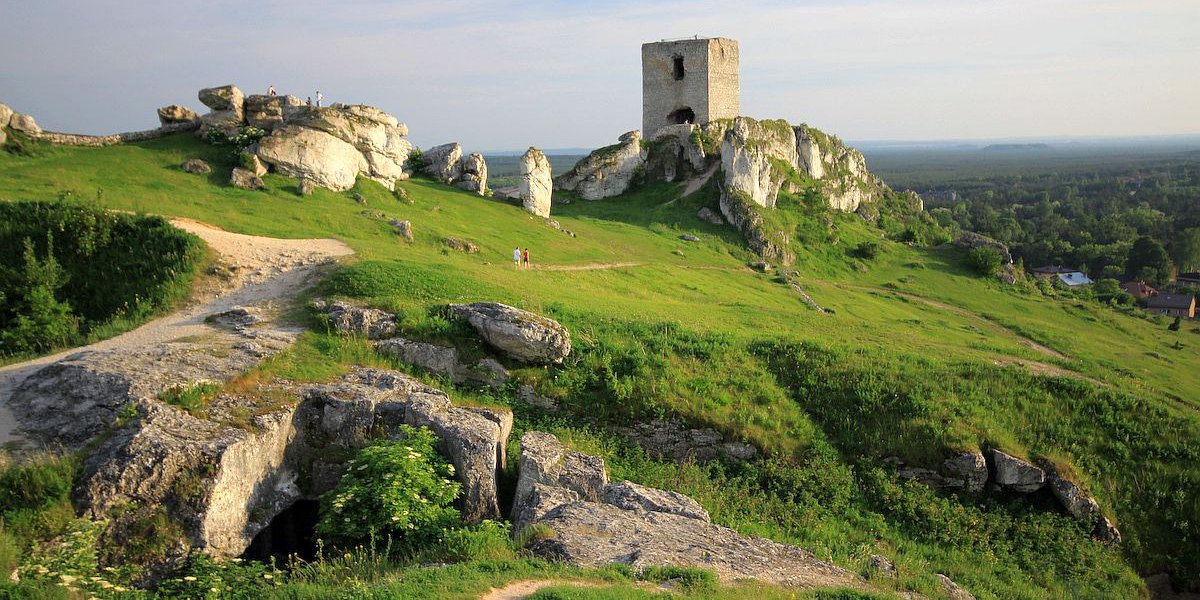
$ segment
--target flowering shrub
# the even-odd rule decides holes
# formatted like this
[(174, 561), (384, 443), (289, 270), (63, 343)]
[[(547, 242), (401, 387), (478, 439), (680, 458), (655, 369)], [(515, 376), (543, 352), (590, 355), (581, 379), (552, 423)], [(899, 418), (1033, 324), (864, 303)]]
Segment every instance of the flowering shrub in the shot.
[(348, 464), (347, 470), (336, 488), (322, 497), (322, 515), (316, 529), (319, 536), (335, 544), (348, 547), (368, 541), (401, 540), (415, 542), (437, 539), (445, 530), (461, 524), (459, 512), (451, 505), (460, 492), (460, 485), (452, 480), (455, 470), (434, 449), (436, 438), (428, 429), (403, 426), (401, 440), (378, 443), (363, 449)]
[(133, 566), (100, 568), (97, 559), (97, 546), (99, 537), (107, 525), (106, 521), (92, 521), (85, 519), (75, 519), (69, 525), (66, 532), (61, 536), (35, 547), (27, 561), (19, 568), (19, 579), (26, 584), (39, 582), (61, 588), (80, 597), (96, 597), (131, 599), (147, 597), (143, 591), (121, 583), (129, 580), (136, 570)]

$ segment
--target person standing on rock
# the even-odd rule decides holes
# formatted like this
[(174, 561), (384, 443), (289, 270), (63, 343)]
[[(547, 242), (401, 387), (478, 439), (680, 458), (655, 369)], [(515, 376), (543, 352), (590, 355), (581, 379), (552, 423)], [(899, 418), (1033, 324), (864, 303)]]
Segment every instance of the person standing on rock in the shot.
[(272, 83), (272, 85), (269, 85), (268, 90), (268, 96), (275, 97), (277, 94), (275, 88)]
[(318, 90), (316, 92), (316, 106), (321, 108), (323, 100), (323, 96), (322, 93)]
[(529, 251), (527, 247), (523, 252), (522, 259), (524, 266), (524, 268), (529, 269)]
[(306, 98), (306, 106), (311, 107), (313, 106), (312, 96), (310, 96)]
[(522, 256), (521, 251), (519, 247), (515, 247), (513, 251), (513, 255), (514, 267), (519, 269), (521, 265), (521, 260)]

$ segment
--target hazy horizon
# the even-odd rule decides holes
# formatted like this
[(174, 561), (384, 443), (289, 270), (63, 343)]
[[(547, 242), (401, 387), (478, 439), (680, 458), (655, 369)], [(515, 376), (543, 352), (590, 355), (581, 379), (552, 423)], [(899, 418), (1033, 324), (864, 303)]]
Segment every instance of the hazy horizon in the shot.
[(741, 45), (742, 114), (806, 122), (848, 140), (907, 141), (1200, 135), (1200, 79), (1193, 75), (1200, 45), (1193, 29), (1200, 20), (1200, 3), (1173, 0), (980, 4), (933, 0), (904, 4), (883, 2), (723, 3), (644, 2), (406, 3), (354, 0), (335, 5), (301, 1), (213, 2), (165, 9), (146, 0), (89, 2), (84, 6), (53, 0), (34, 4), (5, 2), (6, 34), (0, 38), (0, 102), (35, 116), (46, 129), (85, 133), (107, 133), (156, 127), (155, 108), (176, 102), (203, 112), (195, 92), (200, 88), (234, 82), (247, 93), (263, 93), (268, 85), (303, 98), (320, 88), (329, 102), (372, 103), (409, 124), (412, 140), (422, 147), (457, 140), (469, 149), (502, 150), (527, 146), (585, 148), (612, 143), (620, 133), (638, 127), (641, 119), (640, 46), (642, 42), (694, 34), (735, 38)]

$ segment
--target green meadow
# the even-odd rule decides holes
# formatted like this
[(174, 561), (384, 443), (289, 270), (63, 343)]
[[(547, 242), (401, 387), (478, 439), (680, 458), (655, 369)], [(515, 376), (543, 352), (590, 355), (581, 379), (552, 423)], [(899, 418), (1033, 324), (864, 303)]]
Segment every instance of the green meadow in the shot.
[[(437, 309), (449, 302), (499, 301), (551, 316), (570, 328), (575, 350), (561, 368), (515, 367), (511, 387), (493, 392), (445, 385), (459, 401), (510, 405), (516, 410), (518, 431), (547, 428), (578, 449), (604, 455), (614, 476), (694, 495), (724, 526), (810, 548), (821, 558), (861, 573), (883, 590), (911, 590), (938, 596), (937, 572), (946, 574), (982, 598), (1140, 597), (1147, 592), (1137, 575), (1168, 571), (1179, 581), (1200, 587), (1200, 339), (1189, 326), (1169, 332), (1167, 322), (1085, 299), (1041, 293), (1035, 286), (1010, 286), (974, 275), (960, 249), (900, 242), (858, 216), (815, 207), (811, 199), (783, 194), (772, 221), (787, 232), (796, 264), (759, 273), (738, 232), (697, 219), (697, 209), (718, 205), (715, 183), (683, 199), (680, 184), (650, 183), (618, 198), (594, 202), (556, 195), (551, 224), (507, 200), (479, 197), (422, 178), (402, 183), (406, 200), (369, 180), (342, 194), (323, 190), (300, 197), (296, 181), (270, 174), (265, 191), (248, 192), (227, 185), (232, 158), (188, 135), (99, 150), (28, 144), (24, 155), (0, 153), (0, 200), (51, 200), (70, 195), (116, 210), (197, 219), (234, 232), (288, 238), (332, 237), (355, 248), (315, 293), (345, 295), (398, 313), (406, 335), (455, 343), (470, 351), (474, 346)], [(1051, 502), (988, 494), (979, 498), (941, 494), (899, 480), (882, 459), (891, 456), (930, 466), (956, 451), (992, 447), (1065, 466), (1117, 522), (1126, 540), (1115, 548), (1104, 547)], [(747, 463), (673, 464), (655, 460), (613, 436), (608, 427), (661, 416), (675, 418), (756, 444), (764, 456)], [(332, 378), (354, 362), (379, 361), (365, 344), (316, 330), (262, 368), (265, 375), (312, 381)], [(614, 589), (547, 589), (534, 598), (642, 598), (654, 593), (618, 577)], [(516, 401), (517, 381), (560, 400), (562, 412), (549, 414)], [(869, 571), (870, 554), (893, 557), (900, 571), (894, 580)], [(326, 579), (290, 582), (298, 599), (341, 584)], [(197, 156), (214, 164), (212, 175), (185, 174), (178, 165)], [(533, 269), (515, 269), (510, 258), (514, 246), (530, 249)], [(559, 567), (534, 562), (521, 576), (560, 576)], [(415, 240), (406, 242), (389, 223), (395, 219), (412, 221)], [(468, 254), (447, 246), (447, 237), (472, 241), (481, 251)], [(875, 259), (859, 258), (853, 250), (866, 241), (880, 245)], [(825, 312), (810, 308), (788, 282), (798, 284)], [(390, 594), (371, 578), (374, 597), (414, 597)]]

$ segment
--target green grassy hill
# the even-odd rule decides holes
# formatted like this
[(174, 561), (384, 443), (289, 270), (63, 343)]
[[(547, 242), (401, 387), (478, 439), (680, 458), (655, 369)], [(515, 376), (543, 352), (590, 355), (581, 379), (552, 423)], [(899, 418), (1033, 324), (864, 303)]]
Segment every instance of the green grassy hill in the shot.
[[(829, 313), (814, 311), (780, 276), (747, 268), (755, 259), (732, 228), (709, 225), (694, 216), (700, 206), (717, 207), (714, 186), (679, 200), (679, 185), (655, 183), (610, 201), (555, 203), (553, 215), (561, 230), (500, 199), (486, 199), (421, 179), (403, 183), (408, 202), (367, 180), (348, 192), (298, 196), (295, 181), (269, 174), (266, 192), (243, 191), (226, 185), (232, 163), (223, 151), (185, 135), (139, 144), (98, 149), (30, 146), (27, 157), (0, 153), (0, 200), (48, 200), (70, 191), (116, 209), (198, 219), (235, 232), (283, 237), (336, 237), (358, 252), (326, 285), (324, 292), (354, 296), (400, 312), (404, 329), (415, 337), (446, 338), (454, 334), (433, 309), (448, 302), (495, 300), (551, 315), (571, 329), (577, 350), (561, 369), (521, 368), (515, 378), (561, 399), (566, 412), (549, 416), (520, 405), (512, 392), (455, 391), (460, 400), (514, 405), (520, 430), (538, 426), (609, 460), (614, 476), (693, 494), (722, 525), (811, 548), (818, 556), (863, 573), (873, 552), (895, 557), (901, 577), (879, 585), (937, 594), (936, 573), (945, 573), (983, 598), (1136, 597), (1145, 592), (1136, 574), (1166, 571), (1200, 586), (1200, 364), (1191, 327), (1170, 333), (1165, 322), (1123, 314), (1098, 303), (1044, 296), (973, 276), (960, 251), (897, 244), (857, 216), (816, 209), (791, 196), (780, 197), (781, 220), (791, 230), (797, 283)], [(1116, 550), (1101, 545), (1052, 504), (991, 495), (979, 499), (936, 494), (915, 484), (901, 484), (881, 460), (893, 456), (928, 465), (956, 450), (995, 447), (1064, 464), (1115, 518), (1126, 538)], [(755, 443), (769, 456), (747, 464), (673, 465), (650, 459), (605, 432), (607, 425), (671, 415)], [(353, 343), (315, 332), (266, 369), (298, 379), (330, 377), (342, 363), (367, 351)], [(177, 166), (196, 156), (214, 163), (209, 177), (184, 173)], [(514, 246), (530, 247), (534, 270), (514, 270), (510, 253)], [(391, 219), (411, 220), (416, 239), (408, 244), (387, 223)], [(883, 250), (872, 260), (857, 259), (850, 250), (869, 240)], [(461, 253), (443, 243), (450, 236), (479, 246), (478, 254)]]

